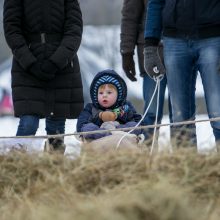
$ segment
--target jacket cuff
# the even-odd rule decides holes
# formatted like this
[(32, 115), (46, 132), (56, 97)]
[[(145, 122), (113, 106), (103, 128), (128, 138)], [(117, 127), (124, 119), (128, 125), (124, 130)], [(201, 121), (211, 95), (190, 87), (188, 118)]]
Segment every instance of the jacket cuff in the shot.
[(121, 53), (122, 57), (130, 56), (134, 56), (134, 53), (132, 52), (128, 52), (126, 53)]
[(134, 55), (134, 50), (130, 51), (131, 50), (127, 50), (121, 49), (120, 51), (121, 55), (130, 54), (130, 55)]
[(145, 43), (144, 47), (153, 46), (158, 46), (158, 45), (160, 41), (160, 39), (156, 38), (152, 38), (154, 37), (150, 38), (145, 38)]

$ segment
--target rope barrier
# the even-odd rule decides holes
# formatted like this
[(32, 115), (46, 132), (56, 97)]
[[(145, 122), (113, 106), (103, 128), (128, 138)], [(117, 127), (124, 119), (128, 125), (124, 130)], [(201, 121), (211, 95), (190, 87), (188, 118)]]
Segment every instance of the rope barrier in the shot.
[(104, 133), (114, 131), (128, 131), (132, 129), (136, 130), (139, 129), (157, 128), (168, 126), (176, 126), (187, 125), (205, 122), (211, 122), (220, 121), (220, 117), (216, 117), (216, 118), (205, 119), (195, 120), (191, 120), (178, 122), (159, 124), (154, 125), (150, 125), (135, 127), (124, 128), (116, 129), (104, 130), (100, 130), (85, 132), (77, 132), (66, 134), (47, 135), (31, 136), (0, 136), (0, 139), (13, 138), (53, 138), (59, 138), (69, 136), (78, 136), (82, 135), (91, 134)]

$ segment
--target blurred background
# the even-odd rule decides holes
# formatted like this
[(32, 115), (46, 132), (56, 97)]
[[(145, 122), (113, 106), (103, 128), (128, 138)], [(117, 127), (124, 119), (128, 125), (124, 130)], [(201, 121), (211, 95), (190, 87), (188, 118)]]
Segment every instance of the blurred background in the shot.
[[(142, 78), (138, 77), (138, 82), (132, 82), (127, 79), (121, 67), (121, 59), (119, 47), (120, 43), (120, 30), (121, 12), (123, 0), (79, 0), (83, 16), (84, 28), (82, 42), (78, 53), (79, 57), (83, 82), (85, 103), (90, 102), (89, 92), (89, 86), (94, 76), (98, 71), (109, 68), (114, 69), (125, 79), (128, 87), (128, 98), (135, 106), (140, 113), (143, 113), (142, 84)], [(3, 0), (0, 0), (1, 7), (0, 44), (0, 118), (0, 135), (5, 134), (15, 134), (18, 122), (17, 119), (13, 118), (13, 110), (11, 100), (10, 78), (11, 58), (11, 54), (5, 41), (2, 22), (3, 10)], [(196, 96), (197, 98), (197, 115), (206, 114), (206, 110), (203, 97), (203, 91), (200, 77), (198, 77), (197, 82)], [(167, 120), (167, 98), (164, 106), (165, 120)], [(136, 66), (137, 75), (139, 73), (137, 64)], [(75, 127), (71, 124), (72, 132)], [(206, 133), (210, 136), (210, 132)], [(3, 128), (9, 128), (7, 129), (1, 129)], [(206, 127), (203, 129), (207, 130)]]

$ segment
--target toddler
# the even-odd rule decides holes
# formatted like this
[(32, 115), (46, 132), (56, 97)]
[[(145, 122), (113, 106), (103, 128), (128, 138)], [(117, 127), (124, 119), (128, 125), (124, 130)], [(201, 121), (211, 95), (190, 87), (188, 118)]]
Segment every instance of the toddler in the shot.
[[(90, 94), (92, 102), (87, 104), (84, 109), (80, 114), (77, 123), (77, 132), (86, 132), (98, 130), (107, 130), (117, 128), (123, 128), (134, 127), (141, 119), (141, 115), (137, 113), (135, 109), (131, 103), (126, 100), (127, 96), (127, 87), (125, 81), (113, 70), (105, 70), (98, 73), (93, 80), (90, 87)], [(109, 132), (107, 133), (100, 133), (83, 135), (83, 138), (87, 140), (93, 140), (108, 136), (112, 134)], [(137, 129), (131, 133), (138, 135), (143, 133), (141, 129)]]

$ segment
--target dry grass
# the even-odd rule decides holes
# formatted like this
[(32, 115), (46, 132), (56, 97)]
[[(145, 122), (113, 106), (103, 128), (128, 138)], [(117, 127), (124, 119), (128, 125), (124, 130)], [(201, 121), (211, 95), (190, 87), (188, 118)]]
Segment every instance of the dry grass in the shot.
[(197, 219), (206, 220), (215, 220), (219, 219), (220, 191), (220, 155), (216, 154), (206, 156), (197, 154), (189, 149), (185, 150), (180, 150), (172, 154), (156, 154), (151, 160), (147, 153), (121, 152), (98, 153), (90, 152), (84, 152), (80, 159), (74, 161), (57, 155), (30, 155), (23, 153), (13, 153), (6, 156), (0, 156), (0, 220), (9, 220), (26, 219), (30, 220), (45, 219), (49, 220), (66, 219), (117, 220), (144, 220), (142, 219), (151, 220), (193, 220)]

